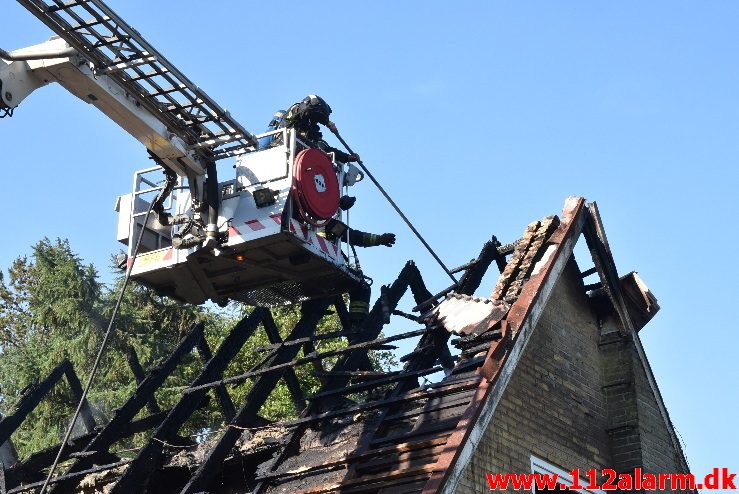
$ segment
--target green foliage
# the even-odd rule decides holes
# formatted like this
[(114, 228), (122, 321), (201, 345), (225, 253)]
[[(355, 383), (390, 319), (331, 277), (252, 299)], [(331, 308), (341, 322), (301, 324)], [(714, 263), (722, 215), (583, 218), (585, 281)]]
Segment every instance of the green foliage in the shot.
[[(51, 241), (45, 238), (33, 246), (31, 257), (20, 257), (8, 268), (7, 278), (0, 272), (0, 412), (9, 415), (27, 387), (40, 382), (65, 358), (71, 361), (84, 386), (121, 288), (122, 278), (108, 288), (98, 281), (97, 272), (92, 265), (84, 265), (65, 240)], [(131, 282), (126, 292), (116, 322), (116, 330), (99, 368), (89, 399), (99, 424), (108, 421), (113, 409), (123, 404), (137, 386), (126, 357), (129, 346), (134, 348), (144, 369), (149, 370), (169, 355), (180, 340), (196, 322), (205, 322), (206, 338), (213, 352), (237, 322), (247, 314), (247, 308), (235, 304), (225, 310), (208, 309), (181, 304), (158, 296), (147, 288)], [(68, 425), (76, 403), (66, 382), (63, 378), (28, 418), (12, 438), (21, 457), (57, 443)], [(190, 353), (156, 393), (157, 400), (162, 410), (173, 406), (182, 398), (182, 392), (203, 368), (203, 361), (195, 350)], [(270, 340), (261, 326), (248, 341), (226, 370), (225, 377), (245, 373), (261, 363), (269, 353)], [(280, 420), (294, 417), (298, 414), (285, 382), (282, 378), (259, 413), (268, 420)], [(191, 434), (219, 428), (224, 422), (214, 394), (206, 407), (194, 414), (180, 434)], [(316, 392), (322, 383), (312, 373), (316, 370), (330, 370), (334, 359), (298, 366), (295, 371), (304, 396)], [(272, 313), (282, 339), (286, 338), (300, 318), (299, 306), (273, 309)], [(315, 349), (301, 348), (298, 358), (311, 351), (324, 352), (346, 345), (342, 339), (329, 339), (316, 342)], [(228, 389), (237, 408), (243, 403), (255, 381), (251, 380)], [(331, 312), (317, 325), (318, 334), (341, 331), (337, 316)], [(377, 368), (388, 368), (395, 364), (389, 352), (372, 352), (371, 357)], [(138, 434), (120, 443), (121, 449), (142, 445), (146, 435)], [(149, 413), (145, 408), (138, 416)]]
[[(121, 280), (108, 289), (97, 280), (97, 272), (92, 265), (84, 265), (72, 251), (67, 241), (43, 239), (33, 247), (31, 256), (17, 258), (8, 270), (7, 280), (0, 276), (0, 343), (2, 354), (0, 358), (0, 413), (9, 414), (27, 386), (39, 383), (65, 358), (70, 359), (82, 383), (86, 381), (119, 292)], [(144, 368), (150, 368), (170, 352), (186, 329), (197, 320), (205, 317), (200, 309), (182, 305), (160, 298), (147, 289), (132, 284), (127, 291), (116, 324), (116, 330), (100, 367), (89, 399), (100, 422), (109, 418), (110, 410), (122, 404), (135, 388), (136, 384), (126, 360), (126, 352), (129, 345), (135, 349)], [(64, 378), (42, 402), (12, 437), (21, 456), (58, 442), (74, 410), (75, 401)]]
[[(262, 361), (270, 353), (263, 348), (271, 344), (265, 331), (259, 329), (246, 343), (243, 349), (227, 369), (225, 376), (239, 375), (251, 369)], [(279, 380), (269, 399), (261, 408), (259, 415), (266, 419), (276, 421), (295, 418), (298, 414), (284, 378)], [(313, 375), (314, 371), (330, 370), (338, 357), (329, 357), (320, 362), (316, 361), (294, 367), (294, 371), (304, 397), (319, 391), (321, 380)], [(300, 319), (299, 306), (273, 307), (272, 315), (279, 330), (281, 339), (285, 340)], [(232, 307), (230, 317), (221, 319), (229, 324), (212, 325), (207, 336), (213, 342), (220, 341), (235, 322), (246, 315), (243, 307)], [(296, 359), (301, 358), (312, 352), (322, 353), (345, 347), (347, 341), (337, 338), (317, 340), (312, 348), (301, 347)], [(339, 332), (343, 329), (337, 316), (330, 308), (326, 315), (316, 326), (316, 335)], [(388, 369), (397, 364), (392, 353), (388, 351), (370, 351), (370, 359), (376, 369)], [(253, 384), (252, 380), (230, 390), (235, 403), (243, 403)]]
[[(27, 385), (37, 383), (43, 379), (65, 358), (69, 358), (77, 369), (86, 365), (99, 340), (98, 319), (95, 307), (101, 297), (101, 286), (97, 280), (97, 273), (91, 265), (85, 266), (71, 250), (67, 241), (43, 239), (33, 247), (32, 259), (22, 257), (15, 260), (8, 271), (8, 280), (0, 279), (0, 343), (3, 347), (0, 362), (0, 377), (3, 412), (7, 414), (8, 404), (17, 401)], [(56, 441), (61, 423), (59, 417), (68, 414), (72, 401), (70, 391), (66, 384), (56, 387), (27, 420), (34, 425), (32, 430), (25, 428), (13, 437), (20, 451), (34, 450)]]
[[(260, 348), (271, 344), (265, 331), (260, 328), (246, 343), (243, 350), (230, 365), (226, 372), (227, 376), (242, 374), (263, 360), (269, 352)], [(281, 420), (295, 417), (297, 413), (284, 379), (280, 379), (270, 398), (260, 411), (261, 416), (270, 420)], [(280, 331), (280, 336), (283, 340), (287, 338), (290, 332), (300, 319), (299, 306), (273, 308), (272, 313), (276, 324)], [(296, 368), (295, 372), (304, 395), (317, 391), (321, 382), (311, 374), (315, 367), (309, 363)], [(329, 314), (317, 325), (316, 332), (318, 334), (340, 331), (341, 327), (336, 314)], [(253, 379), (233, 389), (232, 394), (236, 403), (242, 403), (253, 385)], [(316, 351), (321, 352), (327, 351), (345, 345), (335, 340), (321, 340), (315, 344)], [(217, 329), (224, 332), (211, 331), (209, 337), (215, 342), (223, 338), (230, 327), (222, 326)], [(233, 310), (232, 320), (236, 321), (245, 315), (244, 308), (237, 308)], [(303, 357), (306, 351), (302, 347), (298, 354), (297, 358)]]

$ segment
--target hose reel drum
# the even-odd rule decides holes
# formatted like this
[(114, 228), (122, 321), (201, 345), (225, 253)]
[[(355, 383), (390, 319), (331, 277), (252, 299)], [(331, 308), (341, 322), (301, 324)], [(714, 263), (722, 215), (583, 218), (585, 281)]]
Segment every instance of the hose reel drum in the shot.
[(339, 207), (340, 189), (334, 167), (329, 156), (319, 149), (307, 149), (299, 152), (294, 162), (293, 198), (298, 212), (303, 219), (314, 226), (322, 226), (334, 216)]

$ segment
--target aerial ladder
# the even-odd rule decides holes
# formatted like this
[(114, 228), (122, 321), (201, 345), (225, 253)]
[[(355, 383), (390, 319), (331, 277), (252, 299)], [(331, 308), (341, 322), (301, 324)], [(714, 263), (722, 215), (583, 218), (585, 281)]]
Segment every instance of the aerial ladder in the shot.
[[(54, 81), (85, 102), (93, 105), (144, 145), (156, 166), (135, 172), (132, 191), (119, 197), (115, 205), (119, 215), (117, 239), (129, 247), (120, 258), (120, 267), (131, 269), (131, 277), (165, 296), (196, 304), (210, 300), (222, 304), (231, 299), (254, 305), (279, 305), (340, 293), (358, 284), (363, 277), (344, 241), (349, 222), (339, 207), (339, 197), (364, 176), (361, 171), (302, 141), (291, 129), (285, 128), (254, 136), (181, 72), (101, 0), (17, 0), (57, 34), (44, 43), (9, 52), (0, 49), (0, 116), (11, 116), (21, 102), (34, 91)], [(217, 162), (227, 159), (235, 160), (234, 174), (219, 182)], [(259, 145), (259, 140), (281, 134), (268, 149)]]

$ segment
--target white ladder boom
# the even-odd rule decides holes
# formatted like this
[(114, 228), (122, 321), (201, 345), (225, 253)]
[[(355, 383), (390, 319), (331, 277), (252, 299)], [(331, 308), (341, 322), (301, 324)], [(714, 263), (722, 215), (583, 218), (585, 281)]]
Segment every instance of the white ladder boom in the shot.
[[(165, 127), (168, 140), (182, 144), (192, 158), (184, 160), (190, 172), (201, 174), (207, 163), (246, 153), (256, 145), (254, 137), (203, 91), (194, 84), (101, 0), (17, 0), (89, 62), (89, 67), (79, 66), (80, 71), (91, 78), (109, 79), (124, 90), (126, 99), (132, 99)], [(155, 143), (145, 142), (114, 115), (118, 108), (111, 112), (101, 109), (143, 142), (153, 152), (166, 161), (172, 157), (162, 156)], [(82, 99), (86, 98), (65, 84), (64, 77), (57, 77), (58, 81)], [(183, 167), (171, 166), (179, 173), (183, 174)], [(90, 69), (88, 75), (84, 69)]]

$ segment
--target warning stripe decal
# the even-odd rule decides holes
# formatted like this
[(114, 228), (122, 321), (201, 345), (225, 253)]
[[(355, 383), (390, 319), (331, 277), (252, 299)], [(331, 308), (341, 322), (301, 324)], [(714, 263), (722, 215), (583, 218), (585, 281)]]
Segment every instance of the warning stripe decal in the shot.
[[(263, 223), (258, 219), (253, 219), (251, 220), (245, 221), (245, 224), (250, 227), (252, 231), (258, 231), (269, 227), (270, 226)], [(273, 214), (269, 216), (277, 225), (281, 224), (281, 214), (277, 213), (279, 214)]]
[(324, 253), (329, 254), (329, 249), (328, 249), (326, 241), (321, 236), (317, 236), (317, 238), (319, 245), (321, 249)]
[(328, 257), (335, 260), (339, 258), (340, 250), (336, 243), (328, 240), (320, 235), (317, 235), (316, 231), (301, 223), (291, 218), (289, 226), (290, 231), (308, 244), (317, 248)]
[(259, 220), (255, 219), (254, 220), (250, 220), (245, 222), (246, 225), (250, 227), (253, 231), (257, 231), (266, 228)]

